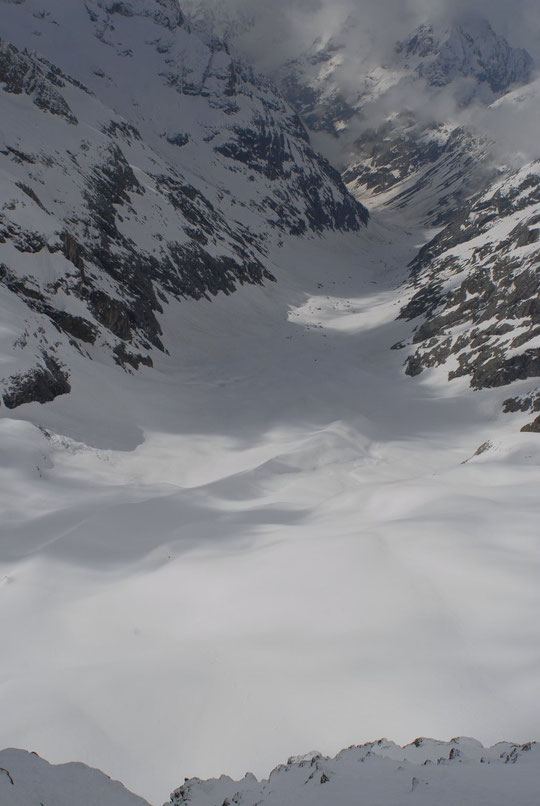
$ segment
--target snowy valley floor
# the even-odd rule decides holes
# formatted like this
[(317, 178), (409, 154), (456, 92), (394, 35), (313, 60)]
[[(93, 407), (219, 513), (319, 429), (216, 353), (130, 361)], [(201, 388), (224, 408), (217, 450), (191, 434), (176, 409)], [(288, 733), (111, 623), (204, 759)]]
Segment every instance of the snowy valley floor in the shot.
[[(0, 746), (22, 746), (55, 761), (79, 760), (101, 768), (156, 804), (186, 776), (265, 774), (284, 757), (314, 748), (331, 755), (344, 746), (385, 735), (404, 743), (419, 735), (471, 735), (486, 743), (538, 739), (540, 720), (539, 521), (540, 437), (519, 433), (520, 419), (501, 415), (501, 402), (510, 391), (473, 392), (437, 370), (413, 380), (403, 375), (404, 352), (389, 347), (410, 334), (411, 324), (394, 321), (405, 294), (406, 265), (422, 239), (375, 221), (361, 237), (316, 239), (284, 245), (275, 258), (278, 282), (207, 302), (170, 304), (163, 324), (172, 358), (156, 356), (156, 368), (133, 377), (106, 365), (82, 363), (73, 376), (73, 393), (46, 406), (34, 404), (10, 412), (0, 408), (1, 608)], [(492, 448), (476, 456), (478, 447), (489, 441)]]

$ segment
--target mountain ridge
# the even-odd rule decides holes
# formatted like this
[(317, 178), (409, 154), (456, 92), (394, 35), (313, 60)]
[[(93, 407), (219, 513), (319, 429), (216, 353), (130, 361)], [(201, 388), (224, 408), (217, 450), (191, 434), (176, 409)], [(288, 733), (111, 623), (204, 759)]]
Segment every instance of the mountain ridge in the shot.
[[(454, 803), (458, 797), (488, 798), (491, 806), (504, 805), (511, 796), (514, 806), (531, 806), (540, 793), (534, 772), (539, 750), (535, 742), (519, 745), (502, 742), (487, 749), (477, 740), (460, 737), (447, 742), (418, 738), (409, 745), (401, 747), (384, 739), (344, 749), (332, 759), (314, 751), (304, 755), (291, 757), (260, 781), (249, 772), (239, 782), (225, 776), (205, 781), (195, 778), (186, 779), (183, 785), (172, 793), (165, 806), (187, 804), (198, 806), (220, 806), (224, 803), (238, 804), (255, 802), (266, 805), (319, 804), (331, 797), (335, 803), (346, 806), (358, 795), (388, 806), (399, 806), (412, 792), (420, 802), (432, 803), (435, 796), (439, 804)], [(59, 806), (70, 805), (75, 794), (78, 806), (147, 806), (147, 802), (133, 794), (97, 770), (78, 764), (50, 765), (36, 755), (20, 750), (0, 750), (0, 790), (5, 806), (38, 806), (52, 799)]]

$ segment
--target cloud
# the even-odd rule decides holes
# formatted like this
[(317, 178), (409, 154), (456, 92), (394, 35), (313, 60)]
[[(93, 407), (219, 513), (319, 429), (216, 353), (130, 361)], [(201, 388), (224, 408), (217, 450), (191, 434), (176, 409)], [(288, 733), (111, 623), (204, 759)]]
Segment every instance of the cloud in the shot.
[(481, 135), (487, 133), (494, 146), (495, 154), (503, 161), (516, 167), (533, 160), (540, 158), (540, 143), (538, 139), (540, 128), (540, 78), (525, 87), (512, 92), (487, 107), (476, 106), (464, 113), (464, 124)]
[(347, 20), (353, 17), (358, 23), (354, 30), (360, 45), (375, 47), (379, 50), (390, 47), (399, 39), (408, 35), (419, 23), (429, 20), (452, 19), (464, 14), (478, 14), (489, 19), (497, 31), (508, 37), (513, 45), (528, 48), (534, 56), (540, 60), (540, 8), (537, 0), (442, 0), (271, 0), (186, 0), (185, 6), (188, 10), (203, 6), (210, 9), (222, 20), (228, 17), (250, 20), (252, 24), (239, 40), (247, 55), (267, 69), (299, 54), (319, 38), (326, 40), (337, 34), (342, 34)]
[[(237, 48), (260, 69), (269, 73), (312, 48), (314, 42), (324, 45), (333, 38), (345, 46), (339, 50), (345, 58), (333, 75), (342, 96), (349, 101), (357, 100), (362, 76), (368, 72), (371, 65), (381, 64), (390, 56), (398, 40), (405, 38), (422, 22), (450, 22), (464, 16), (485, 16), (497, 33), (506, 37), (514, 47), (526, 47), (540, 65), (540, 0), (398, 0), (274, 0), (270, 3), (265, 0), (186, 0), (186, 6), (191, 12), (203, 8), (212, 15), (216, 35), (228, 32)], [(448, 88), (434, 90), (421, 81), (399, 83), (364, 106), (362, 115), (355, 118), (338, 144), (334, 138), (321, 134), (314, 135), (314, 143), (337, 167), (341, 164), (348, 149), (364, 128), (374, 128), (395, 111), (410, 111), (418, 122), (432, 120), (465, 125), (481, 136), (486, 134), (497, 143), (502, 160), (517, 152), (519, 159), (540, 157), (537, 134), (540, 126), (540, 82), (530, 97), (521, 103), (515, 94), (507, 102), (488, 106), (493, 97), (483, 97), (474, 80), (464, 79)], [(465, 109), (460, 102), (467, 93), (476, 100)]]

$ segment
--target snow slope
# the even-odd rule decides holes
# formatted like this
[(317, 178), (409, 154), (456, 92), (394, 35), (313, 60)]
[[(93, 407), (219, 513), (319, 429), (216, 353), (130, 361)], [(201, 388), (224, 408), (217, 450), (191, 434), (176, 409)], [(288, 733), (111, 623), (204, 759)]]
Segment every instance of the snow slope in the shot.
[(522, 743), (536, 736), (538, 721), (538, 581), (537, 496), (540, 453), (536, 435), (520, 434), (501, 412), (503, 391), (468, 392), (466, 384), (404, 378), (401, 354), (388, 348), (407, 333), (410, 325), (398, 320), (395, 284), (415, 245), (402, 243), (392, 262), (377, 222), (362, 249), (356, 236), (282, 246), (274, 285), (244, 287), (230, 297), (182, 303), (182, 318), (171, 316), (164, 329), (184, 351), (132, 376), (81, 358), (72, 375), (72, 392), (45, 406), (30, 404), (2, 414), (2, 633), (1, 742), (34, 748), (54, 761), (76, 758), (106, 770), (152, 801), (187, 775), (262, 773), (293, 750), (318, 745), (324, 753), (383, 732), (405, 743), (416, 733), (447, 736), (465, 732), (491, 743), (505, 736)]
[(120, 784), (111, 780), (101, 772), (91, 769), (80, 763), (71, 763), (55, 767), (49, 764), (35, 754), (15, 749), (7, 749), (0, 752), (0, 799), (3, 806), (46, 806), (50, 804), (57, 806), (133, 806), (148, 806), (147, 802), (129, 792)]
[[(129, 370), (153, 363), (152, 351), (164, 349), (160, 316), (166, 304), (187, 297), (199, 298), (233, 291), (238, 284), (273, 281), (265, 257), (270, 244), (287, 234), (359, 230), (367, 221), (367, 212), (348, 195), (337, 172), (311, 148), (306, 132), (295, 113), (268, 82), (243, 63), (233, 60), (220, 42), (205, 43), (187, 29), (175, 2), (149, 3), (49, 3), (45, 10), (38, 0), (28, 0), (24, 4), (2, 3), (2, 35), (8, 40), (0, 43), (0, 161), (3, 204), (0, 210), (0, 280), (6, 326), (1, 349), (8, 370), (0, 382), (4, 404), (12, 408), (33, 399), (43, 403), (69, 391), (71, 355), (77, 351), (94, 360), (113, 361)], [(60, 47), (76, 32), (77, 49)]]

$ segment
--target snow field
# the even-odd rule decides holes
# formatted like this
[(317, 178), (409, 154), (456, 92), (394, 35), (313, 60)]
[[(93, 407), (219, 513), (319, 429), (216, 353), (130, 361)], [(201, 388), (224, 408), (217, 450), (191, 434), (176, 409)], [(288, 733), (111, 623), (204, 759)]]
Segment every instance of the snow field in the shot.
[[(407, 323), (395, 322), (399, 277), (412, 244), (388, 245), (389, 232), (376, 222), (369, 245), (356, 238), (306, 241), (281, 247), (279, 282), (206, 302), (167, 307), (164, 330), (179, 348), (136, 377), (95, 362), (74, 373), (72, 396), (2, 414), (2, 558), (0, 597), (4, 656), (1, 675), (2, 743), (35, 749), (54, 762), (78, 758), (109, 773), (155, 804), (185, 776), (263, 774), (293, 750), (316, 746), (325, 754), (384, 733), (403, 743), (418, 735), (474, 735), (485, 742), (532, 739), (538, 726), (538, 587), (537, 470), (540, 456), (535, 435), (516, 434), (516, 420), (505, 420), (492, 393), (471, 393), (433, 373), (413, 382), (402, 375), (400, 352), (387, 349), (406, 333)], [(491, 439), (492, 449), (474, 457), (477, 448)]]

